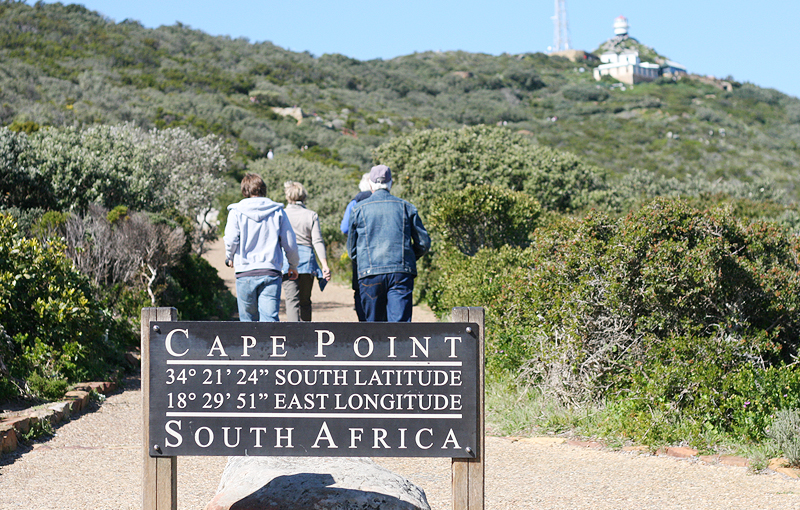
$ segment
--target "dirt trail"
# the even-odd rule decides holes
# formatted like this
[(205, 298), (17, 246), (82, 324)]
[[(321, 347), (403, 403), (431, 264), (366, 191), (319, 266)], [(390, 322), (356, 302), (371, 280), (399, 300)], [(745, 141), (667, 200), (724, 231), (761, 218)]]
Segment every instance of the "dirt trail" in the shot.
[[(486, 437), (486, 509), (709, 509), (713, 510), (800, 509), (800, 482), (777, 473), (753, 475), (746, 468), (704, 464), (699, 461), (577, 447), (549, 438), (528, 438)], [(142, 436), (142, 398), (138, 378), (128, 380), (124, 391), (109, 397), (98, 410), (83, 415), (58, 428), (54, 437), (33, 447), (0, 457), (0, 510), (40, 510), (56, 508), (63, 510), (132, 510), (141, 508)], [(226, 461), (225, 457), (180, 457), (178, 461), (178, 509), (183, 510), (202, 510), (214, 495)], [(404, 476), (424, 489), (433, 510), (450, 510), (450, 459), (378, 458), (377, 462)], [(334, 285), (314, 295), (314, 319), (320, 321), (354, 321), (351, 291), (344, 286)], [(415, 321), (434, 320), (426, 309), (414, 310)], [(232, 269), (220, 274), (232, 280)]]

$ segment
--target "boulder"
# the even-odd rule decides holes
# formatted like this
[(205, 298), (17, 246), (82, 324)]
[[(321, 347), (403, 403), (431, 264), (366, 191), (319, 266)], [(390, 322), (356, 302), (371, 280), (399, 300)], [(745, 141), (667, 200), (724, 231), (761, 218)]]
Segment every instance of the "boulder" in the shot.
[(217, 493), (205, 510), (329, 509), (354, 510), (378, 509), (385, 510), (409, 510), (430, 509), (423, 490), (403, 477), (384, 468), (370, 459), (333, 457), (230, 457), (223, 473)]
[(285, 107), (287, 108), (279, 107), (271, 107), (272, 111), (277, 114), (285, 117), (287, 116), (296, 119), (298, 124), (300, 124), (305, 116), (302, 111), (301, 107)]

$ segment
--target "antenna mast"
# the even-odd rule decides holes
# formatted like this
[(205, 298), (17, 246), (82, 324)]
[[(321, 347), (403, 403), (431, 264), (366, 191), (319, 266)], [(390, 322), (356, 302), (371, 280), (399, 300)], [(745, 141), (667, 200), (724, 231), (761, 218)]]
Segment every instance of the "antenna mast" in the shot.
[(556, 52), (571, 49), (571, 45), (569, 35), (566, 8), (566, 0), (555, 0), (555, 16), (553, 17), (554, 21), (554, 44), (553, 51)]

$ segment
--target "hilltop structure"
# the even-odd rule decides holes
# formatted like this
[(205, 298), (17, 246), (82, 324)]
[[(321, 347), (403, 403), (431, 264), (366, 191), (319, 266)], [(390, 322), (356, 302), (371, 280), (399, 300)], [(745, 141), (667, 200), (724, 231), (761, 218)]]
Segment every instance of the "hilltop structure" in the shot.
[(555, 27), (554, 34), (554, 44), (552, 48), (552, 52), (559, 52), (571, 50), (571, 46), (568, 27), (566, 8), (566, 0), (555, 0), (555, 14), (553, 18)]
[[(645, 46), (629, 35), (629, 27), (628, 20), (623, 16), (619, 16), (614, 21), (614, 37), (605, 42), (599, 49), (602, 64), (596, 67), (593, 72), (595, 79), (599, 81), (604, 76), (609, 76), (623, 83), (632, 85), (638, 83), (652, 81), (662, 76), (672, 76), (688, 74), (686, 68), (680, 64), (657, 54), (653, 49)], [(654, 62), (642, 61), (641, 57), (644, 52), (646, 58), (654, 60)]]

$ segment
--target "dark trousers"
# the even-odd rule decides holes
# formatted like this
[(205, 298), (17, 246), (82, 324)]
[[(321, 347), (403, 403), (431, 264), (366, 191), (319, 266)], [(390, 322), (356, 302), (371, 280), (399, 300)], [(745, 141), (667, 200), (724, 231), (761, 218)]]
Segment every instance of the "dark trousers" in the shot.
[(314, 279), (314, 275), (310, 274), (299, 274), (296, 280), (284, 280), (282, 286), (286, 307), (287, 322), (310, 322), (312, 319), (312, 305), (311, 296), (313, 288)]
[(359, 290), (366, 321), (371, 322), (411, 322), (413, 299), (412, 301), (414, 276), (407, 273), (391, 273), (364, 277), (359, 280)]
[(352, 262), (352, 287), (354, 291), (354, 306), (357, 316), (359, 322), (364, 322), (366, 320), (360, 296), (358, 276), (357, 275), (357, 263), (354, 259)]

